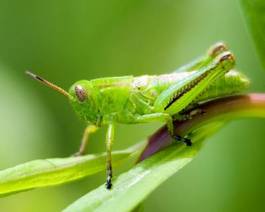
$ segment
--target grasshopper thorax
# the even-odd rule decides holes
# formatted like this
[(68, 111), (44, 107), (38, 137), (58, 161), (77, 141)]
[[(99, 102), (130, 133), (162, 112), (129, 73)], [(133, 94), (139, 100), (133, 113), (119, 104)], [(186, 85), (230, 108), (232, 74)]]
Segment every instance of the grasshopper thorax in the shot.
[(88, 122), (96, 125), (100, 125), (101, 116), (97, 102), (97, 97), (99, 93), (93, 86), (90, 82), (86, 80), (82, 80), (75, 83), (70, 87), (69, 92), (69, 97), (70, 103), (72, 106), (77, 115), (82, 119)]

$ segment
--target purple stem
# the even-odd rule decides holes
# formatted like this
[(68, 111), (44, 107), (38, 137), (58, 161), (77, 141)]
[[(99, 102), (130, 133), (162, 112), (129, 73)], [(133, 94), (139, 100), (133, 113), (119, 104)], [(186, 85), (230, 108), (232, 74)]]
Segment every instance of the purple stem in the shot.
[[(216, 120), (220, 120), (229, 121), (237, 118), (254, 117), (265, 117), (265, 94), (261, 93), (254, 93), (252, 94), (235, 96), (225, 97), (219, 99), (211, 100), (200, 105), (199, 104), (199, 109), (204, 112), (195, 114), (192, 118), (184, 121), (174, 121), (175, 131), (176, 135), (184, 136), (188, 133), (200, 126), (206, 123)], [(141, 155), (138, 161), (141, 161), (149, 157), (159, 151), (167, 147), (172, 144), (172, 140), (165, 126), (156, 131), (148, 140), (148, 142)]]

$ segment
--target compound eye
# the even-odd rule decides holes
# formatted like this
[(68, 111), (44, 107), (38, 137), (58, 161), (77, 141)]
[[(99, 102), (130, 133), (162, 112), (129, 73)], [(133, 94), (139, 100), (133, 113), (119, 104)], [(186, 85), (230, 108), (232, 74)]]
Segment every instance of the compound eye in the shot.
[(87, 96), (87, 94), (85, 90), (81, 85), (77, 85), (76, 87), (75, 85), (75, 91), (76, 95), (78, 98), (80, 102), (82, 102), (86, 100)]

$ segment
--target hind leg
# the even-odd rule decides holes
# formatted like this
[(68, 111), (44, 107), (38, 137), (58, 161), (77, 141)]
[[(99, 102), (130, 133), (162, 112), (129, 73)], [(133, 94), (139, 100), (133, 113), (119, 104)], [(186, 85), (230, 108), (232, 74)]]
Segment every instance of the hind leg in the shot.
[(218, 55), (228, 50), (227, 46), (223, 43), (222, 42), (218, 42), (210, 47), (205, 55), (202, 56), (194, 60), (186, 65), (184, 65), (177, 69), (175, 72), (185, 72), (197, 70), (207, 65)]
[(137, 123), (142, 123), (159, 122), (166, 122), (168, 131), (171, 136), (174, 140), (179, 141), (184, 143), (188, 146), (191, 146), (192, 144), (191, 140), (180, 136), (181, 135), (176, 135), (174, 131), (173, 120), (171, 116), (169, 114), (165, 113), (154, 113), (152, 114), (148, 114), (137, 117), (135, 121)]
[(233, 55), (229, 52), (225, 52), (216, 57), (214, 61), (209, 65), (193, 73), (189, 76), (172, 85), (167, 89), (160, 94), (155, 101), (154, 106), (154, 111), (167, 113), (173, 115), (178, 114), (182, 111), (186, 109), (189, 105), (195, 102), (201, 94), (209, 88), (209, 86), (221, 77), (225, 75), (228, 71), (232, 69), (235, 63)]

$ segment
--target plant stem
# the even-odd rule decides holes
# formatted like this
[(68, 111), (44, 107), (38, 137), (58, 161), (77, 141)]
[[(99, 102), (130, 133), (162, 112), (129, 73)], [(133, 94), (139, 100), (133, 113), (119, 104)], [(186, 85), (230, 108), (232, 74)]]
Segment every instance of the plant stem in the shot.
[[(192, 118), (187, 120), (174, 122), (175, 130), (176, 135), (184, 136), (206, 124), (217, 121), (221, 122), (225, 122), (240, 118), (248, 118), (250, 117), (265, 118), (265, 94), (261, 93), (253, 93), (253, 94), (233, 96), (220, 98), (219, 99), (211, 100), (200, 105), (188, 112), (190, 114), (198, 109), (204, 112), (195, 114)], [(171, 145), (173, 141), (168, 133), (166, 126), (163, 126), (149, 138), (148, 142), (141, 155), (138, 161), (141, 161), (149, 157), (159, 151)]]

